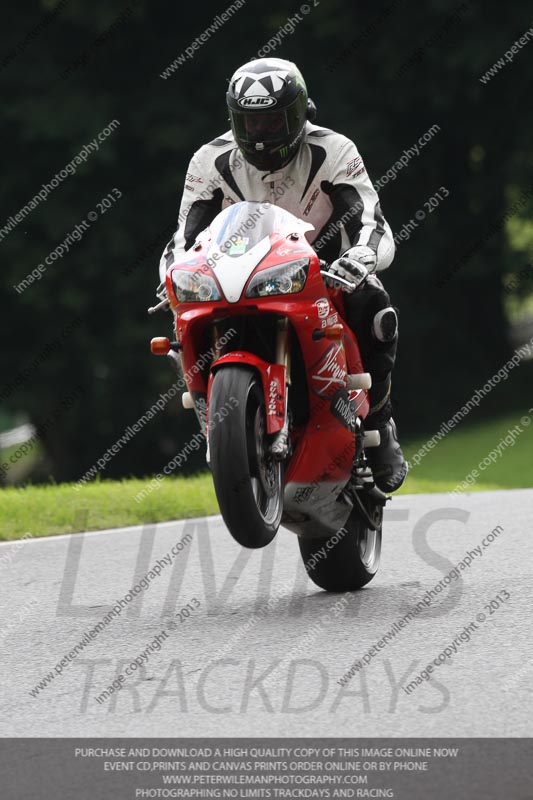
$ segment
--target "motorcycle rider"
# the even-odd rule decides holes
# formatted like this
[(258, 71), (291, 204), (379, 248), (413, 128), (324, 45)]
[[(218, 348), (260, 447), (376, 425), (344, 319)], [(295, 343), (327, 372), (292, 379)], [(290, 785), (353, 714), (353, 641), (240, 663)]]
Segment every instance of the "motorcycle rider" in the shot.
[(309, 98), (303, 77), (294, 63), (279, 58), (262, 58), (244, 64), (232, 75), (226, 97), (232, 129), (201, 148), (193, 155), (187, 171), (177, 230), (165, 249), (160, 262), (160, 277), (163, 282), (167, 268), (177, 261), (220, 211), (229, 205), (244, 200), (273, 203), (314, 225), (307, 238), (321, 258), (330, 263), (329, 271), (358, 285), (356, 291), (345, 295), (346, 321), (357, 335), (365, 369), (371, 373), (373, 382), (370, 392), (370, 412), (365, 422), (365, 429), (378, 429), (382, 438), (379, 447), (368, 449), (367, 456), (377, 485), (382, 491), (393, 492), (401, 486), (407, 473), (407, 466), (397, 436), (390, 399), (391, 374), (395, 359), (398, 335), (397, 313), (376, 273), (388, 267), (393, 259), (395, 247), (391, 230), (382, 213), (380, 203), (355, 144), (344, 135), (314, 124), (317, 109)]

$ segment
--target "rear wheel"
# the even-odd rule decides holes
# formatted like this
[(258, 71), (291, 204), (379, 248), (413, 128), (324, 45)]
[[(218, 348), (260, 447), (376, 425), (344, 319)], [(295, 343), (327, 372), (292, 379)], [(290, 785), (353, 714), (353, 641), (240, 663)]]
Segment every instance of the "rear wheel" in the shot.
[(345, 527), (330, 537), (311, 539), (302, 537), (298, 538), (300, 551), (307, 573), (314, 583), (325, 590), (335, 592), (357, 590), (370, 582), (377, 572), (380, 563), (382, 532), (382, 506), (369, 499), (365, 506), (377, 530), (372, 530), (367, 521), (354, 509)]
[[(279, 527), (283, 508), (282, 465), (272, 457), (269, 451), (266, 428), (266, 415), (264, 397), (261, 381), (254, 370), (237, 366), (228, 366), (218, 370), (214, 375), (209, 404), (209, 437), (211, 465), (216, 493), (222, 516), (233, 538), (243, 546), (250, 548), (260, 548), (272, 541)], [(228, 415), (222, 411), (228, 408), (232, 409)]]

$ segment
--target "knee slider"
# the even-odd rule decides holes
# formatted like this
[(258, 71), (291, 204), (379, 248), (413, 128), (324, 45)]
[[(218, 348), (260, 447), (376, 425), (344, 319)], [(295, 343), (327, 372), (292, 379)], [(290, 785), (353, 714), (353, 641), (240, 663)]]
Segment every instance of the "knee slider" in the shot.
[(373, 325), (372, 327), (374, 336), (379, 342), (391, 342), (396, 338), (398, 330), (398, 318), (395, 309), (390, 306), (381, 310), (374, 316)]

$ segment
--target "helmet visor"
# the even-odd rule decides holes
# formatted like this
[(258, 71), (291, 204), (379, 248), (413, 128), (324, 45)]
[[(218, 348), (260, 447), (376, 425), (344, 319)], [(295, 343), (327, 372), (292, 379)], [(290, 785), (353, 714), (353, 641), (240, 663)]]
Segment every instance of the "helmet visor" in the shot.
[(231, 116), (235, 137), (241, 144), (252, 145), (265, 142), (266, 146), (290, 142), (300, 133), (301, 120), (294, 105), (284, 111), (258, 112), (248, 112), (232, 111)]

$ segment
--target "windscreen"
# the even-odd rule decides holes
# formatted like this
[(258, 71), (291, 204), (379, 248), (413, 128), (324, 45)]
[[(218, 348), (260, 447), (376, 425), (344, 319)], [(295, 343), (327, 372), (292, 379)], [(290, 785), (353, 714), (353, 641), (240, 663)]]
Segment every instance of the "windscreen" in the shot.
[(274, 232), (284, 235), (294, 232), (302, 232), (313, 229), (311, 225), (303, 222), (292, 214), (277, 206), (268, 203), (248, 202), (242, 202), (233, 205), (222, 211), (211, 223), (210, 230), (213, 240), (224, 255), (237, 256), (245, 254), (254, 246)]

